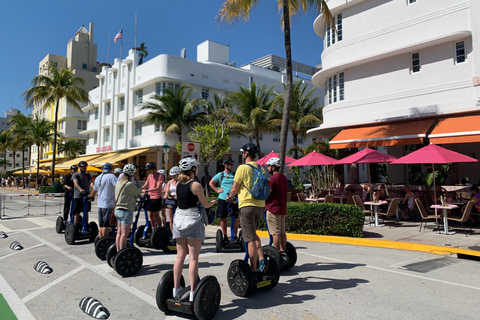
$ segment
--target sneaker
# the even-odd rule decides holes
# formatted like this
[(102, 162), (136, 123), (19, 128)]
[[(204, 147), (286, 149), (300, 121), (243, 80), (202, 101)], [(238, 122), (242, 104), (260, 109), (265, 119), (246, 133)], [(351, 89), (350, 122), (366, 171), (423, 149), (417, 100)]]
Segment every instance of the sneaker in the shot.
[(234, 240), (236, 244), (241, 243), (241, 240), (237, 237), (235, 236)]
[(263, 260), (260, 260), (258, 267), (258, 271), (261, 272), (263, 272), (265, 267), (265, 259), (261, 259)]

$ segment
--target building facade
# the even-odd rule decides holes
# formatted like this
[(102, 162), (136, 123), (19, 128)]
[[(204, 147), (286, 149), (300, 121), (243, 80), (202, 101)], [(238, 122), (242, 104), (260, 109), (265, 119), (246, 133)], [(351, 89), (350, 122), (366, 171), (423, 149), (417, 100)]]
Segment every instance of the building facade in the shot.
[[(23, 152), (23, 159), (25, 165), (22, 165), (22, 151), (20, 150), (13, 151), (7, 148), (6, 158), (4, 152), (0, 152), (0, 160), (7, 160), (7, 166), (0, 165), (0, 171), (3, 172), (8, 171), (19, 170), (24, 167), (28, 167), (30, 155), (29, 152), (29, 148), (26, 148)], [(9, 123), (9, 121), (12, 117), (21, 112), (17, 109), (11, 108), (12, 109), (5, 112), (5, 117), (0, 117), (0, 132), (7, 130), (12, 126)]]
[[(388, 153), (397, 156), (402, 156), (411, 150), (411, 146), (431, 143), (448, 144), (459, 152), (469, 155), (480, 155), (479, 141), (480, 101), (480, 22), (476, 16), (480, 11), (480, 2), (475, 0), (330, 0), (326, 1), (335, 19), (336, 29), (325, 27), (324, 18), (321, 14), (314, 23), (314, 30), (324, 40), (324, 49), (321, 55), (323, 68), (313, 76), (312, 81), (315, 86), (325, 88), (325, 107), (323, 111), (324, 123), (318, 127), (309, 131), (309, 135), (324, 138), (335, 136), (330, 142), (331, 148), (372, 147), (388, 147)], [(480, 167), (476, 164), (459, 165), (459, 177), (467, 176), (476, 183), (480, 177)], [(403, 170), (393, 170), (391, 180), (407, 182), (408, 176)]]

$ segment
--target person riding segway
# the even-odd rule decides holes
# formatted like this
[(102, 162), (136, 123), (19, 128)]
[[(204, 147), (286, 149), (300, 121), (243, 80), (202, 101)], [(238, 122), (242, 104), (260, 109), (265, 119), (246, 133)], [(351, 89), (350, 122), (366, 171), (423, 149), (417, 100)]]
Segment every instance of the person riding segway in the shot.
[(56, 222), (56, 233), (60, 233), (65, 230), (68, 223), (71, 210), (71, 206), (74, 192), (74, 184), (72, 178), (73, 174), (78, 171), (78, 166), (73, 164), (70, 168), (70, 172), (64, 178), (64, 185), (65, 191), (64, 202), (63, 217), (59, 216)]

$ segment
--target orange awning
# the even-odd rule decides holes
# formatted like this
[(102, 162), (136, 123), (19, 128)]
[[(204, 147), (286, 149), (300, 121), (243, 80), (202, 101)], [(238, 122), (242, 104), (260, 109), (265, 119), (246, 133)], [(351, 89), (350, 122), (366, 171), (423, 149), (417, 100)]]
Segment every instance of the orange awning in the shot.
[(439, 120), (437, 125), (429, 136), (430, 142), (436, 144), (465, 143), (480, 142), (480, 115), (472, 115), (468, 116), (454, 117)]
[(417, 120), (387, 123), (344, 129), (333, 138), (330, 142), (330, 149), (354, 148), (363, 147), (388, 146), (399, 145), (419, 144), (423, 144), (423, 139), (427, 137), (428, 132), (436, 120), (434, 119), (427, 119), (423, 120)]

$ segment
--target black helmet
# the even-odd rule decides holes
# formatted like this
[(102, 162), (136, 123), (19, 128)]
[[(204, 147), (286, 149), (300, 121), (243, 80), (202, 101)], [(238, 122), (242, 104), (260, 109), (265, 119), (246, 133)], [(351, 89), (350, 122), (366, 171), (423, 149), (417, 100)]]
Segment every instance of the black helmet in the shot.
[(248, 152), (248, 153), (252, 158), (255, 157), (258, 151), (258, 147), (254, 144), (252, 143), (248, 143), (244, 145), (240, 150), (243, 154), (243, 152)]
[(145, 169), (149, 170), (150, 169), (156, 169), (156, 163), (154, 162), (148, 162), (145, 167)]
[(69, 168), (72, 170), (77, 170), (78, 168), (78, 166), (77, 165), (73, 165)]
[(234, 161), (230, 158), (229, 157), (222, 159), (222, 164), (225, 164), (223, 165), (230, 163), (232, 163), (233, 165)]
[(78, 163), (78, 167), (84, 167), (88, 166), (88, 163), (85, 161), (81, 161)]

